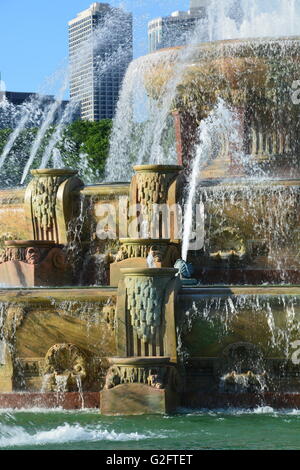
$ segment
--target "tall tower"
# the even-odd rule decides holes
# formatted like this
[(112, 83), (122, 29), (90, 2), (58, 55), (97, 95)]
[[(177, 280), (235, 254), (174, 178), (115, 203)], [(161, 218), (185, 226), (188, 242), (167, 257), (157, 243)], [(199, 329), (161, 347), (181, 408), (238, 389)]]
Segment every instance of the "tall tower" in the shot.
[(190, 10), (196, 10), (202, 8), (207, 8), (209, 5), (209, 0), (190, 0)]
[[(204, 19), (207, 15), (207, 8), (209, 4), (209, 0), (190, 0), (190, 11), (177, 11), (166, 17), (160, 17), (150, 21), (148, 24), (148, 34), (149, 52), (153, 52), (159, 49), (176, 46), (180, 46), (188, 43), (190, 35), (191, 35), (199, 21)], [(207, 30), (203, 25), (203, 32), (202, 37), (198, 40), (207, 40)]]
[(70, 68), (70, 98), (80, 103), (80, 115), (83, 120), (95, 121), (114, 117), (117, 102), (121, 85), (128, 66), (133, 57), (132, 46), (133, 41), (132, 32), (132, 15), (118, 8), (113, 8), (107, 3), (94, 2), (88, 9), (81, 12), (69, 22), (69, 46)]

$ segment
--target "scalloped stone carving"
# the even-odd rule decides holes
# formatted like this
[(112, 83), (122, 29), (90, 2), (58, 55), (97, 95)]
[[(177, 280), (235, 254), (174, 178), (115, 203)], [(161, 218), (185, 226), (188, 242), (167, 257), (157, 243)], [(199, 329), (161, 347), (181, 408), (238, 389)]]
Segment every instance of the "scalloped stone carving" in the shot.
[(87, 377), (87, 362), (84, 353), (75, 345), (68, 343), (64, 343), (60, 344), (56, 344), (50, 348), (45, 357), (44, 375), (46, 384), (45, 389), (52, 391), (61, 391), (65, 392), (74, 391), (78, 391), (81, 385)]

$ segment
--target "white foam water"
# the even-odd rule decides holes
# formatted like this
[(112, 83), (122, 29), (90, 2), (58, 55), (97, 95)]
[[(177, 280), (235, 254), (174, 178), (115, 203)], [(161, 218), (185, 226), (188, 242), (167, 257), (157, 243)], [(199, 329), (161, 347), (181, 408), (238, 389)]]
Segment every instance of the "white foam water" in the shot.
[(299, 27), (300, 21), (300, 7), (299, 0), (276, 0), (272, 2), (263, 0), (241, 0), (238, 2), (235, 0), (211, 0), (208, 9), (208, 17), (207, 22), (208, 26), (209, 40), (220, 40), (229, 39), (278, 37), (299, 35), (300, 31)]
[(268, 415), (276, 418), (283, 416), (300, 416), (300, 410), (296, 409), (277, 409), (270, 406), (264, 405), (266, 406), (258, 406), (252, 409), (250, 408), (227, 408), (205, 409), (193, 409), (181, 408), (177, 411), (187, 416), (217, 416), (221, 415), (225, 416), (233, 416), (256, 415)]
[(141, 434), (136, 432), (128, 433), (117, 432), (113, 430), (110, 431), (99, 426), (93, 427), (84, 427), (78, 424), (71, 425), (65, 422), (64, 424), (50, 430), (40, 431), (33, 433), (29, 433), (26, 429), (22, 427), (3, 425), (0, 426), (0, 448), (4, 448), (22, 446), (31, 446), (53, 444), (57, 444), (77, 442), (83, 442), (87, 441), (91, 442), (102, 441), (114, 441), (116, 442), (137, 441), (159, 437), (153, 433)]

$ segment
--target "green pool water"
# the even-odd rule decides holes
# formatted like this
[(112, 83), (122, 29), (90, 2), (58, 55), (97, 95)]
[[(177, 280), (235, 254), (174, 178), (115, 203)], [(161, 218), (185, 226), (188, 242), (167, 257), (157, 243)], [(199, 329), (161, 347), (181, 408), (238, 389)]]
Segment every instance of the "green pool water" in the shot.
[(8, 449), (95, 450), (129, 450), (133, 449), (168, 450), (213, 450), (234, 449), (238, 450), (255, 449), (269, 450), (278, 449), (300, 449), (300, 411), (276, 411), (269, 408), (259, 408), (253, 411), (245, 410), (187, 411), (171, 416), (105, 417), (99, 415), (98, 411), (84, 411), (75, 412), (40, 410), (21, 411), (0, 410), (0, 450)]

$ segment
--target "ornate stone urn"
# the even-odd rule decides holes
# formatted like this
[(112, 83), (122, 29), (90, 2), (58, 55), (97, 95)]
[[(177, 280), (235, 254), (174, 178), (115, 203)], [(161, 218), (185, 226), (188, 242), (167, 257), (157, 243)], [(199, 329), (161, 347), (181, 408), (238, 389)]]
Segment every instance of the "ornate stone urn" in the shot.
[(84, 185), (77, 176), (77, 171), (66, 169), (38, 169), (31, 171), (33, 178), (27, 188), (25, 195), (26, 214), (28, 225), (31, 229), (33, 239), (40, 241), (52, 241), (62, 244), (66, 244), (69, 240), (69, 224), (76, 215), (76, 198), (74, 198), (74, 192), (78, 192)]
[(75, 222), (78, 215), (78, 194), (83, 184), (80, 179), (76, 176), (77, 172), (69, 169), (39, 169), (30, 171), (33, 177), (25, 192), (25, 211), (29, 232), (32, 236), (32, 240), (15, 240), (5, 242), (5, 249), (0, 258), (0, 283), (13, 287), (24, 287), (63, 286), (72, 285), (73, 279), (71, 266), (67, 264), (64, 248), (72, 238), (71, 222)]
[(132, 342), (131, 347), (131, 355), (135, 356), (146, 355), (157, 355), (164, 356), (163, 333), (162, 328), (164, 321), (163, 317), (166, 291), (167, 286), (175, 276), (177, 270), (170, 268), (157, 268), (143, 269), (130, 268), (122, 270), (126, 292), (126, 309)]
[[(140, 238), (160, 239), (165, 238), (173, 238), (170, 234), (170, 228), (164, 219), (164, 211), (171, 206), (176, 203), (176, 181), (182, 167), (178, 165), (141, 165), (139, 166), (134, 166), (135, 174), (131, 182), (130, 195), (130, 204), (137, 207), (139, 214), (137, 231), (141, 234)], [(171, 195), (173, 182), (174, 183), (173, 192)]]
[(121, 268), (148, 268), (147, 259), (150, 252), (154, 252), (157, 260), (156, 267), (173, 267), (175, 262), (180, 256), (181, 250), (177, 227), (177, 214), (180, 191), (180, 174), (182, 167), (178, 165), (140, 165), (134, 167), (135, 173), (131, 181), (129, 202), (128, 225), (130, 229), (129, 237), (120, 239), (121, 246), (114, 263), (110, 265), (110, 285), (117, 286), (121, 278)]

